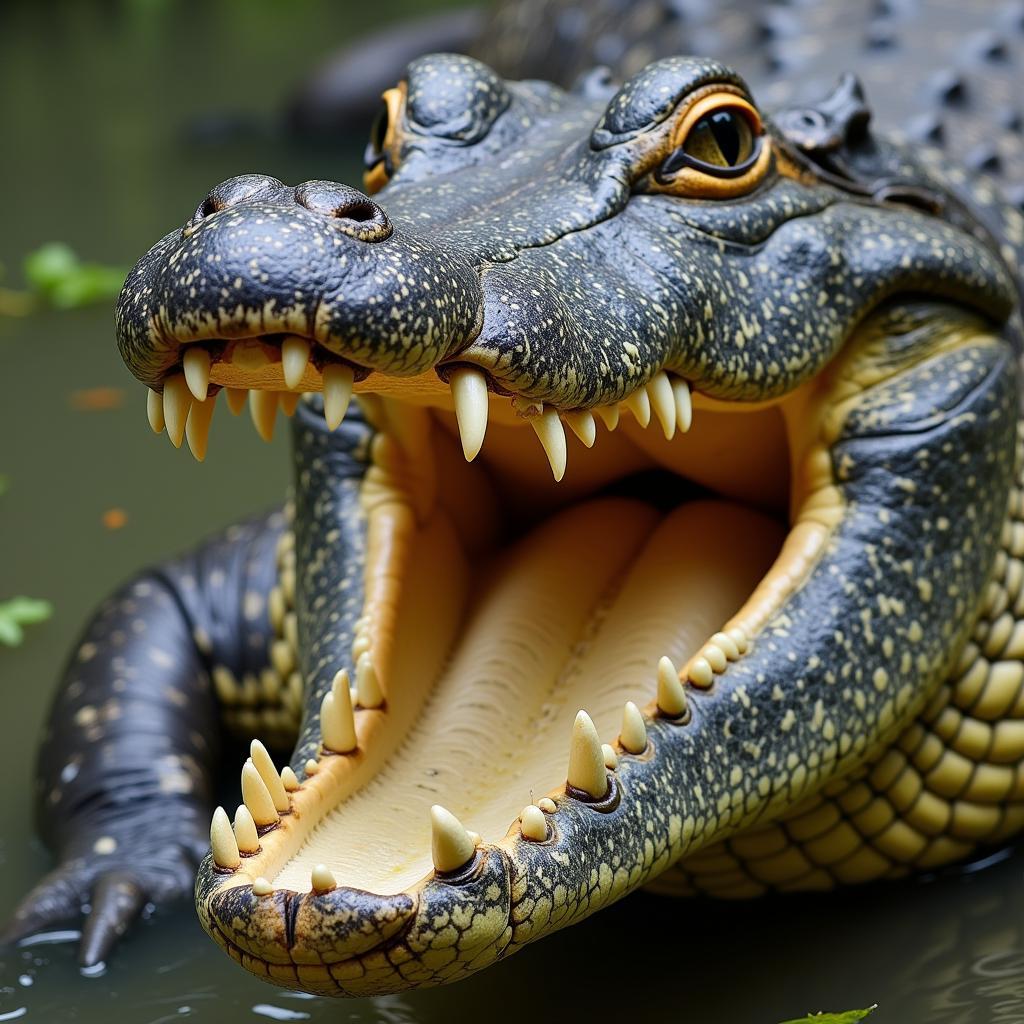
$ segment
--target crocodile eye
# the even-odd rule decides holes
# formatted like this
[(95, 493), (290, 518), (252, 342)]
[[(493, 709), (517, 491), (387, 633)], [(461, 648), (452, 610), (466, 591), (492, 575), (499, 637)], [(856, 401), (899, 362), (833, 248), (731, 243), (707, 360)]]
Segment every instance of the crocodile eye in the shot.
[(708, 166), (734, 168), (747, 162), (753, 153), (754, 145), (753, 133), (748, 119), (739, 111), (727, 108), (713, 112), (701, 118), (690, 131), (679, 150), (695, 162)]
[(378, 191), (388, 183), (397, 165), (399, 150), (398, 140), (400, 123), (406, 100), (406, 88), (404, 82), (397, 87), (387, 90), (382, 97), (382, 101), (371, 127), (369, 139), (364, 152), (364, 190), (369, 194)]
[(679, 118), (672, 136), (670, 152), (653, 175), (657, 190), (694, 198), (728, 198), (748, 192), (762, 180), (770, 162), (768, 142), (755, 108), (738, 95), (718, 92), (703, 96), (689, 106)]

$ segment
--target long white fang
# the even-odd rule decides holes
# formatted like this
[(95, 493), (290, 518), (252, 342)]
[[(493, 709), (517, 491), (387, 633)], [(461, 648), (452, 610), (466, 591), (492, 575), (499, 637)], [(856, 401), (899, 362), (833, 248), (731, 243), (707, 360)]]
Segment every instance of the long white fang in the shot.
[(464, 455), (467, 462), (471, 462), (480, 451), (485, 437), (488, 421), (488, 392), (486, 378), (481, 371), (468, 367), (459, 367), (451, 371), (449, 382)]
[(370, 654), (366, 653), (359, 657), (356, 668), (356, 692), (359, 705), (364, 708), (378, 708), (384, 703), (384, 696)]
[(281, 772), (281, 777), (282, 783), (286, 791), (290, 793), (298, 791), (301, 787), (299, 781), (292, 768), (286, 765)]
[(218, 867), (230, 870), (236, 869), (240, 863), (239, 851), (229, 818), (223, 808), (218, 806), (214, 812), (212, 819), (210, 832), (212, 849), (214, 860)]
[(337, 886), (336, 880), (332, 872), (323, 864), (318, 864), (313, 869), (311, 873), (311, 883), (313, 892), (319, 894), (323, 894), (334, 890)]
[(679, 717), (686, 713), (687, 707), (687, 702), (685, 690), (679, 678), (678, 672), (675, 666), (669, 658), (663, 657), (659, 660), (657, 674), (657, 705), (664, 714), (673, 717)]
[(640, 387), (624, 399), (622, 403), (632, 414), (640, 425), (645, 428), (650, 424), (651, 412), (650, 400), (644, 387)]
[(251, 759), (247, 759), (243, 767), (241, 775), (241, 786), (243, 801), (251, 814), (256, 825), (262, 827), (273, 825), (278, 822), (279, 816), (270, 793), (267, 787)]
[(350, 367), (339, 364), (329, 364), (323, 368), (323, 395), (325, 420), (330, 430), (336, 430), (343, 420), (351, 399), (354, 377), (354, 372)]
[(552, 408), (546, 408), (539, 416), (531, 417), (529, 421), (541, 443), (547, 457), (556, 483), (562, 479), (566, 468), (567, 452), (564, 430), (557, 411)]
[(676, 418), (678, 429), (683, 433), (689, 432), (692, 421), (692, 399), (688, 382), (680, 378), (673, 377), (670, 381), (676, 408)]
[(357, 748), (354, 715), (351, 702), (348, 673), (343, 669), (335, 675), (331, 691), (324, 696), (321, 706), (321, 738), (325, 748), (336, 753), (347, 753)]
[(653, 411), (661, 425), (665, 438), (670, 441), (676, 431), (676, 407), (672, 388), (667, 375), (664, 371), (659, 371), (647, 385), (647, 391)]
[(269, 753), (261, 741), (255, 739), (251, 742), (250, 749), (251, 758), (271, 796), (277, 811), (282, 812), (289, 810), (290, 805), (285, 787)]
[(183, 439), (187, 417), (192, 399), (183, 374), (175, 374), (165, 379), (163, 393), (163, 410), (168, 436), (175, 448), (180, 448)]
[(197, 461), (203, 462), (207, 451), (210, 426), (213, 414), (215, 410), (217, 396), (215, 395), (203, 401), (196, 401), (192, 403), (186, 421), (186, 435), (191, 452)]
[(628, 700), (624, 707), (622, 724), (619, 741), (625, 751), (635, 755), (643, 753), (647, 747), (647, 733), (646, 726), (643, 716), (634, 702)]
[(532, 804), (525, 807), (520, 816), (521, 831), (524, 838), (536, 842), (543, 842), (547, 837), (547, 825), (544, 814), (538, 806)]
[(198, 346), (191, 346), (185, 350), (183, 358), (183, 366), (184, 376), (189, 389), (196, 399), (201, 402), (205, 401), (208, 393), (211, 361), (210, 354), (204, 349)]
[(607, 772), (601, 742), (591, 718), (585, 711), (580, 710), (575, 719), (572, 733), (567, 781), (570, 786), (584, 792), (597, 799), (604, 797), (608, 790)]
[(432, 840), (432, 858), (436, 871), (443, 873), (449, 873), (460, 869), (473, 857), (475, 850), (475, 843), (460, 821), (443, 806), (435, 804), (431, 808)]
[(257, 432), (264, 441), (271, 442), (273, 435), (278, 405), (278, 396), (276, 392), (261, 390), (251, 390), (249, 394), (251, 417)]
[(563, 418), (573, 432), (587, 448), (592, 448), (596, 440), (596, 424), (593, 414), (587, 410), (563, 412)]
[(283, 374), (286, 386), (290, 389), (296, 389), (300, 384), (308, 364), (310, 353), (310, 344), (304, 339), (293, 334), (284, 339), (281, 349), (281, 357)]
[(246, 404), (248, 397), (247, 389), (241, 388), (225, 387), (227, 405), (231, 413), (236, 416), (241, 414)]
[(245, 804), (240, 804), (236, 809), (234, 820), (234, 834), (240, 851), (247, 854), (257, 853), (260, 847), (258, 834), (255, 823), (251, 814)]
[(147, 389), (147, 416), (152, 430), (157, 434), (161, 433), (164, 429), (165, 425), (162, 396), (157, 392), (152, 389)]
[(594, 411), (602, 420), (609, 432), (614, 431), (618, 426), (620, 415), (620, 411), (618, 405), (596, 407)]

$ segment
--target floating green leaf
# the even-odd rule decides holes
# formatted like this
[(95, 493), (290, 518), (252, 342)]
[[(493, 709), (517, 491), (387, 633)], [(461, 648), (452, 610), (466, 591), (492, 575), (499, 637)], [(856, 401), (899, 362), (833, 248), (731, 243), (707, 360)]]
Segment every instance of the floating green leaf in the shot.
[(52, 615), (52, 606), (48, 601), (21, 596), (17, 596), (0, 603), (0, 643), (10, 646), (16, 646), (22, 642), (24, 636), (23, 627), (43, 622)]
[(865, 1018), (877, 1008), (877, 1003), (865, 1009), (848, 1011), (841, 1013), (825, 1013), (811, 1014), (798, 1019), (784, 1022), (781, 1024), (855, 1024)]
[(24, 274), (33, 291), (48, 304), (58, 309), (72, 309), (100, 302), (111, 301), (118, 295), (126, 275), (125, 269), (81, 261), (71, 248), (64, 243), (55, 242), (44, 245), (27, 256), (24, 262)]

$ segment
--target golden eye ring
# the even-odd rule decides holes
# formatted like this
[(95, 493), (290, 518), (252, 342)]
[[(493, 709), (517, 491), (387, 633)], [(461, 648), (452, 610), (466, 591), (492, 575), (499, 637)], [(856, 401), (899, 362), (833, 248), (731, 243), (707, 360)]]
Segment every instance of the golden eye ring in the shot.
[(368, 195), (377, 192), (388, 183), (397, 165), (399, 128), (406, 100), (406, 85), (404, 81), (397, 86), (387, 90), (382, 95), (382, 106), (371, 127), (370, 137), (364, 155), (365, 168), (363, 178), (364, 190)]
[(654, 173), (652, 185), (656, 190), (688, 198), (727, 199), (748, 193), (763, 180), (771, 163), (771, 145), (756, 108), (738, 93), (717, 88), (696, 99), (681, 116), (670, 136), (669, 153)]

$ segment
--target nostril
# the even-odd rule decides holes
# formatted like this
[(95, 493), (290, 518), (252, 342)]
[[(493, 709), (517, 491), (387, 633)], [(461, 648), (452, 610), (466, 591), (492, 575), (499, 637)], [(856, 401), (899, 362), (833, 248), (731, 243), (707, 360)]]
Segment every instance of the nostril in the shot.
[(392, 228), (385, 212), (378, 204), (358, 190), (349, 186), (329, 181), (309, 181), (298, 186), (295, 191), (295, 201), (308, 210), (333, 219), (341, 231), (362, 241), (376, 241), (384, 239), (391, 234)]
[(200, 207), (198, 213), (200, 218), (205, 218), (224, 208), (223, 202), (211, 194), (204, 201)]
[(358, 222), (365, 222), (372, 221), (377, 215), (378, 207), (369, 200), (357, 200), (340, 204), (331, 212), (335, 218), (352, 220)]
[(249, 174), (234, 177), (221, 182), (212, 189), (196, 210), (189, 224), (194, 226), (204, 219), (219, 211), (252, 198), (259, 194), (284, 188), (283, 184), (277, 179), (267, 175)]

